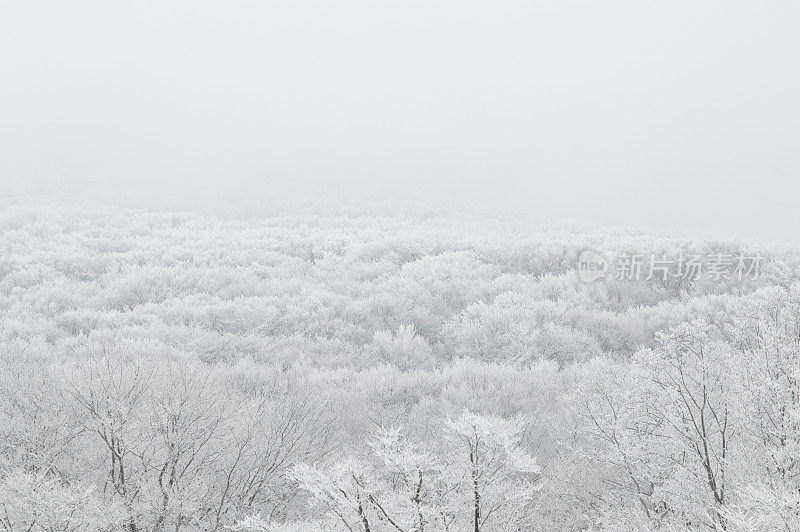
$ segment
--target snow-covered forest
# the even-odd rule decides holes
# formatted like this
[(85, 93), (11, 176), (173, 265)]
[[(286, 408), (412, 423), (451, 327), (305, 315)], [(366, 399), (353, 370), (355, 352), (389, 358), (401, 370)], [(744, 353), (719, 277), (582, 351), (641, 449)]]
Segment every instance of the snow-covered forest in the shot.
[[(800, 251), (796, 248), (574, 223), (541, 223), (429, 203), (285, 201), (205, 212), (115, 204), (89, 204), (34, 197), (3, 200), (0, 223), (0, 531), (76, 531), (465, 532), (577, 530), (800, 530)], [(677, 261), (681, 257), (758, 257), (758, 268), (686, 275), (677, 270), (628, 278), (612, 274), (588, 283), (577, 275), (578, 256), (587, 249), (610, 258), (640, 253)]]

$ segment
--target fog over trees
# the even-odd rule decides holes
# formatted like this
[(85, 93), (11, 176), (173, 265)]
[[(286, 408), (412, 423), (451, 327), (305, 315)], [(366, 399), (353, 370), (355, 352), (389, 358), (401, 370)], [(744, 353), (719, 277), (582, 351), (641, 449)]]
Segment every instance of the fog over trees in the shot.
[[(3, 198), (0, 226), (0, 531), (387, 531), (704, 530), (800, 530), (800, 252), (798, 248), (635, 229), (604, 228), (576, 222), (544, 223), (428, 202), (249, 201), (205, 211), (117, 202), (82, 202), (32, 195)], [(727, 256), (731, 270), (690, 277), (676, 271), (626, 278), (619, 269), (594, 282), (581, 281), (577, 263), (585, 249), (610, 258), (642, 253), (662, 258)], [(750, 257), (749, 272), (735, 272), (735, 257)]]
[(0, 532), (800, 532), (800, 73), (800, 2), (352, 0), (0, 0)]

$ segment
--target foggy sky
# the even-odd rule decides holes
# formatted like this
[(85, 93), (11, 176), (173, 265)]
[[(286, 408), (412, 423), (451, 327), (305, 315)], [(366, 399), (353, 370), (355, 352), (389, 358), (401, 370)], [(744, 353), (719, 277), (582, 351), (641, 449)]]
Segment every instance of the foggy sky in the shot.
[(524, 209), (544, 218), (579, 217), (606, 223), (724, 231), (761, 239), (799, 242), (800, 119), (800, 4), (793, 2), (664, 2), (396, 0), (327, 1), (72, 1), (0, 0), (0, 180), (98, 183), (123, 186), (136, 183), (227, 189), (244, 193), (253, 185), (302, 180), (308, 188), (332, 183), (402, 194), (409, 191), (467, 198)]

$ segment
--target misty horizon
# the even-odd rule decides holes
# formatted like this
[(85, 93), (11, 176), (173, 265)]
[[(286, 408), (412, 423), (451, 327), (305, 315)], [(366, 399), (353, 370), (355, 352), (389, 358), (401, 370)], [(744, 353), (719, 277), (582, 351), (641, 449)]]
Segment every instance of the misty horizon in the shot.
[(760, 240), (799, 243), (796, 181), (800, 165), (800, 103), (799, 49), (794, 37), (797, 6), (786, 3), (768, 6), (674, 3), (667, 5), (511, 2), (491, 6), (470, 2), (298, 3), (146, 1), (115, 4), (94, 1), (77, 4), (50, 2), (7, 3), (0, 10), (0, 61), (4, 83), (0, 84), (0, 181), (89, 188), (93, 182), (122, 190), (133, 187), (204, 188), (237, 196), (297, 181), (301, 188), (361, 189), (402, 196), (427, 195), (481, 202), (547, 219), (580, 218), (600, 224), (725, 233)]

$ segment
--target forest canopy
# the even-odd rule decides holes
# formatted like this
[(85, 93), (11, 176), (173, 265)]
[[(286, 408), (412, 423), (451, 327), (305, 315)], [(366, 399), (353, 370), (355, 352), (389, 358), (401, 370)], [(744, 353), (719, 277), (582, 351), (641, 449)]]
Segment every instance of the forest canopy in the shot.
[[(544, 223), (426, 203), (340, 204), (311, 200), (208, 212), (55, 201), (38, 197), (3, 200), (0, 225), (0, 530), (130, 531), (190, 530), (318, 531), (696, 530), (798, 530), (800, 523), (800, 254), (797, 248), (637, 229), (602, 228), (579, 222)], [(673, 274), (581, 281), (575, 265), (585, 249), (606, 257), (640, 254), (671, 258), (698, 256), (759, 257), (759, 270), (745, 275), (683, 277)]]

